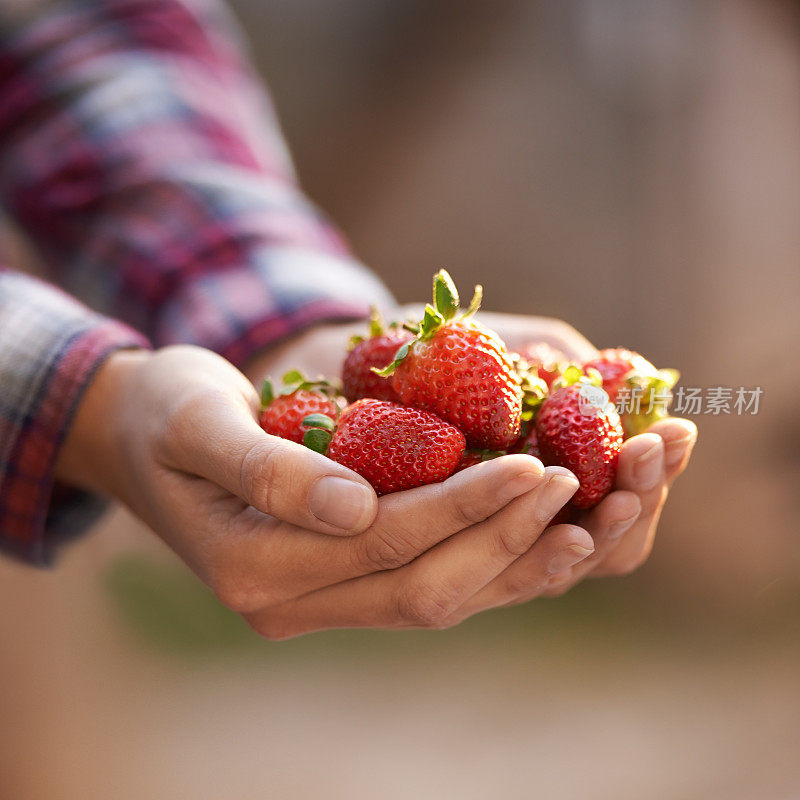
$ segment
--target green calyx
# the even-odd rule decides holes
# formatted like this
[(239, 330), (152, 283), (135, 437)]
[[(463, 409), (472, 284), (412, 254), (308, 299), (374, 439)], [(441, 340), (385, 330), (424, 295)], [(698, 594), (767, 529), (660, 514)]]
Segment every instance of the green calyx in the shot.
[(470, 451), (480, 456), (481, 463), (482, 462), (493, 460), (506, 454), (505, 451), (492, 450), (488, 449), (476, 451)]
[(335, 430), (335, 421), (326, 415), (319, 413), (315, 413), (307, 416), (303, 419), (302, 425), (308, 428), (303, 437), (303, 444), (310, 449), (324, 455), (327, 451), (329, 445)]
[(521, 420), (524, 422), (534, 420), (543, 402), (548, 395), (549, 391), (545, 381), (529, 373), (522, 376), (522, 391), (523, 391)]
[(528, 422), (534, 420), (542, 403), (549, 393), (548, 387), (545, 381), (539, 377), (536, 368), (530, 366), (528, 362), (517, 353), (510, 354), (514, 368), (514, 372), (522, 389), (522, 422)]
[(592, 368), (585, 369), (572, 363), (564, 371), (553, 383), (550, 391), (553, 392), (560, 388), (577, 384), (589, 385), (593, 386), (602, 387), (603, 384), (602, 377), (596, 369)]
[(319, 391), (330, 396), (335, 396), (338, 392), (336, 387), (322, 377), (312, 380), (307, 378), (298, 370), (289, 370), (281, 379), (282, 387), (277, 392), (271, 379), (267, 378), (262, 384), (260, 396), (262, 410), (268, 407), (276, 397), (289, 395), (299, 390)]
[(638, 410), (621, 410), (621, 419), (626, 438), (644, 432), (656, 422), (669, 416), (669, 408), (672, 398), (672, 389), (681, 377), (676, 369), (665, 368), (647, 374), (634, 372), (625, 377), (628, 391), (628, 398), (622, 398), (622, 406), (631, 399), (636, 401)]
[(391, 375), (408, 354), (410, 347), (417, 341), (427, 341), (443, 326), (457, 319), (466, 320), (475, 314), (479, 308), (482, 298), (482, 286), (476, 285), (472, 300), (466, 311), (459, 315), (459, 294), (453, 281), (447, 270), (441, 269), (433, 277), (433, 303), (426, 305), (422, 321), (418, 323), (405, 323), (403, 327), (415, 335), (415, 339), (399, 348), (392, 362), (383, 369), (372, 368), (374, 372), (384, 377)]
[(369, 338), (377, 338), (383, 336), (389, 331), (394, 330), (400, 327), (398, 323), (394, 321), (386, 325), (377, 307), (373, 305), (371, 311), (369, 322), (368, 335), (366, 336), (359, 334), (352, 336), (349, 342), (348, 350), (352, 350), (357, 345)]

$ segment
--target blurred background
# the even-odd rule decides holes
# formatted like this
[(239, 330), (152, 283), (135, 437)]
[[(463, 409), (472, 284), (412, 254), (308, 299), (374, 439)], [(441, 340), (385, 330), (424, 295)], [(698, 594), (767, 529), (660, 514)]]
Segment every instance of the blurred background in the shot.
[(800, 3), (774, 0), (338, 0), (234, 0), (257, 62), (271, 88), (306, 191), (343, 227), (358, 254), (382, 276), (401, 302), (426, 298), (432, 269), (446, 264), (462, 287), (482, 281), (488, 309), (563, 317), (601, 347), (622, 344), (640, 350), (659, 365), (680, 367), (684, 386), (763, 387), (758, 415), (702, 415), (694, 464), (672, 492), (651, 561), (631, 578), (587, 582), (564, 598), (486, 614), (444, 633), (334, 632), (278, 644), (259, 641), (219, 606), (156, 540), (123, 512), (115, 512), (47, 574), (0, 561), (0, 799), (11, 800), (261, 799), (532, 798), (643, 800), (792, 800), (800, 797), (800, 526), (798, 522), (800, 463), (797, 362), (800, 288)]

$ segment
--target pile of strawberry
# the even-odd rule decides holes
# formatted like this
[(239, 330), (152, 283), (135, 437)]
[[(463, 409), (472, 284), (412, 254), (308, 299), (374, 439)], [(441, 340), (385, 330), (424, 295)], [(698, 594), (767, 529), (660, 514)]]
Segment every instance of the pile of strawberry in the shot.
[[(262, 390), (261, 426), (267, 433), (300, 442), (364, 476), (380, 495), (441, 481), (460, 469), (508, 453), (527, 453), (541, 459), (544, 464), (566, 467), (575, 474), (581, 485), (570, 506), (582, 510), (594, 506), (613, 488), (622, 441), (667, 414), (669, 391), (677, 378), (675, 370), (658, 370), (639, 354), (619, 348), (601, 351), (597, 357), (584, 364), (570, 364), (563, 354), (540, 342), (530, 342), (511, 354), (496, 333), (473, 319), (482, 299), (479, 286), (466, 312), (460, 313), (458, 293), (449, 275), (443, 269), (434, 277), (433, 298), (420, 322), (385, 327), (374, 313), (368, 336), (354, 338), (342, 368), (342, 395), (327, 381), (308, 381), (297, 370), (284, 375), (284, 385), (277, 396), (269, 380)], [(614, 405), (622, 392), (639, 389), (639, 407), (620, 416)], [(660, 403), (647, 403), (651, 388), (657, 391)]]

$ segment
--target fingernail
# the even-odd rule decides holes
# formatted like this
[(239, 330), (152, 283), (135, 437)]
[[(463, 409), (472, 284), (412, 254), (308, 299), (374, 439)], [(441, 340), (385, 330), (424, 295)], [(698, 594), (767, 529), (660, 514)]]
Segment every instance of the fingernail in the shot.
[(637, 514), (625, 520), (621, 520), (611, 524), (608, 530), (607, 537), (608, 540), (613, 540), (617, 539), (629, 529), (640, 515)]
[(579, 483), (576, 478), (564, 474), (558, 473), (551, 476), (548, 481), (544, 491), (544, 500), (548, 505), (552, 505), (554, 515), (575, 493), (579, 487)]
[(577, 545), (570, 545), (564, 550), (558, 553), (550, 562), (547, 569), (550, 574), (556, 574), (565, 570), (583, 560), (594, 552), (594, 550)]
[(542, 480), (543, 474), (532, 471), (525, 471), (505, 483), (499, 493), (499, 500), (503, 503), (507, 503), (525, 493), (535, 487)]
[(652, 489), (660, 479), (663, 467), (662, 463), (663, 441), (653, 446), (643, 454), (636, 459), (634, 463), (634, 478), (641, 489), (646, 490)]
[(669, 467), (681, 462), (686, 455), (694, 445), (696, 438), (695, 433), (690, 435), (666, 442), (665, 462)]
[(316, 518), (342, 530), (349, 530), (357, 527), (371, 510), (373, 501), (370, 491), (365, 486), (350, 480), (332, 476), (325, 476), (317, 481), (311, 488), (309, 496), (309, 509)]

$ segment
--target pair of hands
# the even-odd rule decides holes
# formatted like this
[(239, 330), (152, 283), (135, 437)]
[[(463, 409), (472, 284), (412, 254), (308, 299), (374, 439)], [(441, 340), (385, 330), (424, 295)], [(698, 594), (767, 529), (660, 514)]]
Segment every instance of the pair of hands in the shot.
[[(154, 353), (121, 351), (105, 363), (85, 394), (57, 464), (57, 477), (65, 483), (104, 492), (124, 502), (186, 562), (227, 607), (242, 614), (256, 631), (273, 640), (333, 627), (446, 628), (486, 609), (564, 593), (587, 575), (621, 575), (635, 569), (648, 557), (669, 485), (685, 469), (697, 432), (688, 420), (668, 419), (626, 442), (621, 453), (616, 490), (574, 524), (548, 525), (553, 516), (577, 489), (577, 480), (565, 469), (544, 466), (532, 456), (511, 455), (476, 465), (440, 483), (379, 498), (359, 475), (297, 444), (267, 435), (257, 426), (258, 397), (251, 380), (219, 356), (198, 348), (177, 345)], [(253, 381), (294, 366), (315, 373), (337, 374), (351, 327), (338, 325), (317, 327), (251, 364), (246, 370)], [(590, 358), (595, 349), (573, 329), (553, 320), (485, 314), (481, 318), (511, 344), (533, 339), (546, 340), (576, 359)]]

